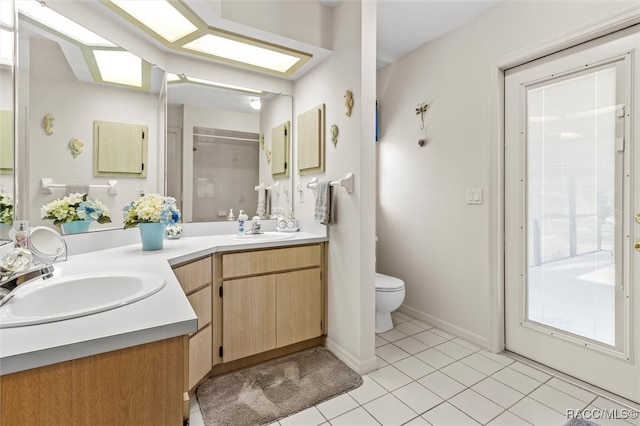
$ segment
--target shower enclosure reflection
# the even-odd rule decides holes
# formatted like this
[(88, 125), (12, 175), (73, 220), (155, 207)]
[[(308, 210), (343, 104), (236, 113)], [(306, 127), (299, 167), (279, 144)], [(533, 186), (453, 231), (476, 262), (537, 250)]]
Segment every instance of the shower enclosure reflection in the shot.
[[(167, 171), (167, 193), (179, 200), (184, 222), (198, 222), (227, 221), (232, 210), (235, 217), (241, 209), (250, 217), (258, 213), (265, 218), (279, 210), (288, 211), (292, 207), (289, 198), (291, 182), (289, 175), (271, 176), (272, 129), (284, 122), (290, 122), (292, 114), (292, 102), (290, 97), (244, 88), (231, 89), (214, 86), (212, 82), (169, 74), (167, 94), (168, 104)], [(259, 191), (277, 182), (282, 191), (268, 191), (263, 194), (265, 208), (259, 210)], [(256, 109), (257, 99), (261, 105)]]

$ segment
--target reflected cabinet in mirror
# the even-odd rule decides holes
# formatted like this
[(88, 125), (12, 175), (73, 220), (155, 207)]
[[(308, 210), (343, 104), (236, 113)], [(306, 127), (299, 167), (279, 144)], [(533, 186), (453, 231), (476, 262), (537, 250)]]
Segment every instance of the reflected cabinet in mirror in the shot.
[(13, 1), (0, 1), (0, 241), (6, 241), (10, 238), (9, 234), (13, 221), (14, 209), (13, 196), (14, 184), (13, 165), (14, 153), (13, 149), (14, 143), (14, 43), (15, 31), (13, 19)]
[(241, 209), (250, 217), (257, 215), (263, 218), (275, 217), (279, 212), (287, 213), (291, 208), (291, 179), (288, 170), (291, 152), (289, 132), (292, 114), (292, 97), (243, 88), (221, 88), (212, 82), (169, 73), (167, 94), (168, 108), (167, 167), (167, 193), (179, 200), (184, 222), (225, 221), (238, 216)]
[[(100, 215), (94, 211), (107, 209), (110, 220), (91, 220), (87, 230), (122, 228), (121, 208), (144, 192), (164, 192), (165, 98), (164, 71), (94, 34), (91, 41), (79, 41), (63, 34), (39, 18), (25, 2), (19, 2), (18, 85), (19, 143), (21, 158), (19, 195), (24, 217), (33, 226), (42, 225), (54, 227), (62, 232), (76, 232), (60, 228), (60, 223), (79, 203), (66, 203), (64, 197), (80, 192), (93, 201), (82, 214), (93, 214), (95, 219)], [(34, 2), (36, 8), (42, 8)]]

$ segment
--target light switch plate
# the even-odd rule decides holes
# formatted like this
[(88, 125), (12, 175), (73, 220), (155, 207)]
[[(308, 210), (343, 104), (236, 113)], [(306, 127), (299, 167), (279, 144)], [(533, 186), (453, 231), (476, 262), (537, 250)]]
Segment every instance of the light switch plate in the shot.
[(467, 188), (466, 191), (466, 204), (469, 205), (478, 205), (482, 204), (482, 188)]

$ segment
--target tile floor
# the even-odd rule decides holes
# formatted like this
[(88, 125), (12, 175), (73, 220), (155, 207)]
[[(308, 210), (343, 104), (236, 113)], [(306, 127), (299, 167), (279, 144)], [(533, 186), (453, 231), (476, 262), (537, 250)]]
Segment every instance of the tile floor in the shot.
[[(359, 388), (281, 420), (272, 425), (293, 426), (332, 425), (337, 426), (401, 425), (414, 426), (430, 425), (437, 426), (459, 426), (484, 424), (496, 426), (538, 425), (542, 426), (563, 425), (567, 422), (566, 410), (623, 409), (621, 405), (503, 355), (492, 354), (461, 339), (400, 313), (393, 313), (395, 328), (391, 331), (376, 336), (376, 352), (379, 368), (363, 377), (365, 383)], [(197, 402), (193, 397), (191, 409), (191, 426), (205, 426)], [(599, 420), (599, 425), (640, 426), (640, 420)]]

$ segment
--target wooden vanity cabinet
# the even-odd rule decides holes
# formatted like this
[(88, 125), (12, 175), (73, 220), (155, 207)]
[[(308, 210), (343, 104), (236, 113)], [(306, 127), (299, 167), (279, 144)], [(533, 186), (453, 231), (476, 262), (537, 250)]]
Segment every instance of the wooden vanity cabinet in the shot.
[(188, 387), (191, 391), (203, 378), (207, 376), (211, 369), (219, 360), (219, 356), (214, 356), (213, 351), (214, 344), (213, 340), (219, 333), (214, 333), (214, 328), (219, 326), (219, 321), (214, 322), (215, 312), (219, 312), (214, 303), (219, 303), (218, 298), (214, 298), (213, 279), (214, 274), (213, 267), (214, 263), (212, 255), (177, 266), (173, 270), (198, 318), (198, 331), (189, 337), (188, 358)]
[(222, 254), (222, 264), (223, 362), (228, 362), (311, 339), (322, 335), (325, 305), (322, 276), (323, 272), (323, 244), (300, 246)]
[(185, 380), (183, 367), (184, 359), (185, 335), (167, 339), (0, 376), (0, 426), (83, 425), (144, 425), (173, 426), (182, 424), (184, 416), (183, 397)]
[(320, 336), (326, 334), (326, 289), (323, 279), (325, 264), (325, 243), (278, 248), (219, 253), (175, 266), (174, 272), (198, 318), (198, 331), (189, 337), (188, 352), (188, 390), (192, 393), (200, 382), (210, 374), (218, 374), (298, 350), (322, 343)]

